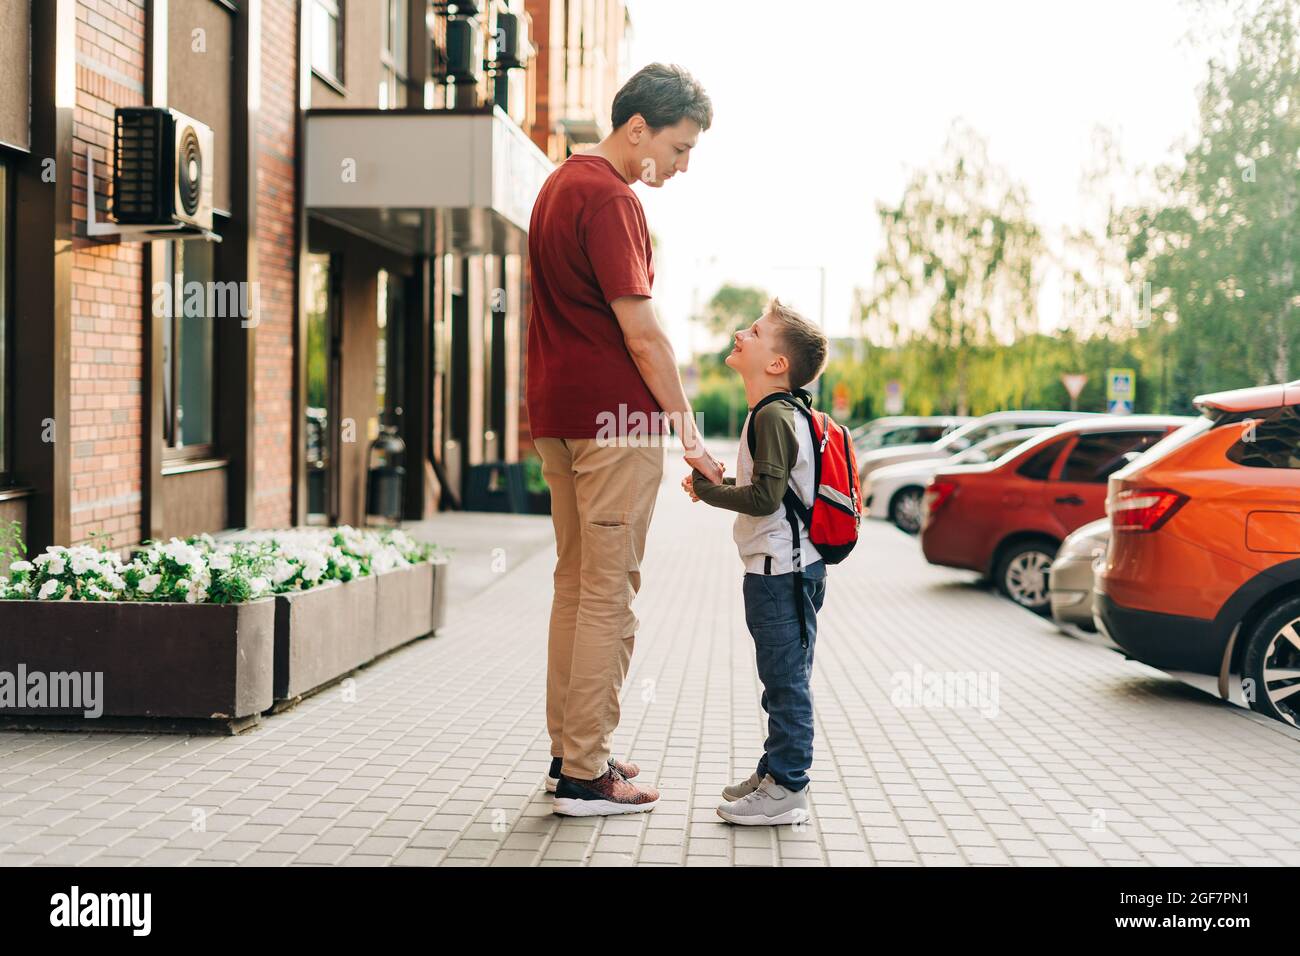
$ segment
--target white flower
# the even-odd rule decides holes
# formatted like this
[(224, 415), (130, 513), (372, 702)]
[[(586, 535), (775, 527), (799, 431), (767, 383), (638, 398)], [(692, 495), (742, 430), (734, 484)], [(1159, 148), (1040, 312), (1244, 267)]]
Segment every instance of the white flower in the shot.
[(163, 554), (177, 564), (183, 567), (195, 568), (201, 565), (203, 560), (202, 554), (195, 548), (175, 538), (161, 549)]
[(54, 557), (49, 560), (46, 571), (53, 576), (57, 576), (63, 574), (65, 569), (65, 560), (61, 557)]
[(38, 597), (43, 600), (48, 599), (55, 593), (59, 587), (59, 581), (51, 579), (46, 581), (39, 591)]
[(186, 589), (186, 602), (192, 604), (200, 603), (206, 600), (207, 596), (207, 588), (200, 582), (196, 581), (188, 585)]
[(71, 560), (72, 570), (75, 575), (80, 577), (97, 567), (97, 561), (83, 554), (75, 554)]
[(208, 560), (208, 565), (212, 570), (223, 571), (229, 570), (232, 566), (232, 559), (230, 553), (217, 553), (210, 556)]
[(289, 579), (294, 576), (297, 570), (293, 565), (282, 559), (278, 559), (272, 570), (271, 579), (274, 585), (278, 586), (284, 583)]
[(160, 584), (162, 579), (161, 574), (153, 574), (140, 580), (137, 589), (144, 594), (150, 594), (154, 593)]
[(304, 561), (302, 574), (304, 581), (313, 582), (317, 581), (325, 571), (327, 564), (326, 559), (316, 552), (308, 552)]
[(31, 562), (23, 560), (11, 562), (10, 569), (11, 572), (29, 572), (34, 570), (34, 566)]

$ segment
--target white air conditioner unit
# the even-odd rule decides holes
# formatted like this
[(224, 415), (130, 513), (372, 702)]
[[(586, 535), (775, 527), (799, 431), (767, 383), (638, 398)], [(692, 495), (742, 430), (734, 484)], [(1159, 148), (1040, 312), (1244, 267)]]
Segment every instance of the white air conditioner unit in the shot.
[(147, 107), (126, 107), (115, 110), (112, 219), (122, 225), (162, 227), (188, 227), (207, 232), (213, 227), (213, 190), (214, 134), (208, 126), (174, 109)]

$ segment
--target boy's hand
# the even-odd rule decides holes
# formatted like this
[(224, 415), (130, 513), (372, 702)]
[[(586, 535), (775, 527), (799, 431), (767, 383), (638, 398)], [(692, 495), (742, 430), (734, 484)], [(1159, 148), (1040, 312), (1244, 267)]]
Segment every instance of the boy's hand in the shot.
[(706, 478), (715, 483), (721, 483), (723, 474), (723, 463), (717, 460), (704, 449), (701, 443), (694, 448), (691, 454), (684, 455), (687, 464), (699, 470)]
[(693, 502), (700, 500), (693, 490), (693, 474), (687, 474), (683, 479), (682, 486)]

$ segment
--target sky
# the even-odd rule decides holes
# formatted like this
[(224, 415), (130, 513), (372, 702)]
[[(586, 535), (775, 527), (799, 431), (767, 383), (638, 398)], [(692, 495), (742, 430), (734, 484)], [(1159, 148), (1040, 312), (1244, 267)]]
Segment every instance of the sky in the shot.
[[(1205, 55), (1188, 41), (1189, 12), (1181, 0), (1036, 0), (950, 0), (830, 0), (798, 4), (765, 0), (626, 0), (633, 26), (628, 74), (653, 60), (681, 63), (702, 82), (714, 105), (714, 122), (692, 154), (689, 170), (657, 190), (635, 185), (658, 241), (654, 300), (681, 356), (710, 345), (689, 319), (724, 281), (756, 285), (824, 323), (829, 335), (849, 335), (854, 286), (869, 287), (877, 240), (876, 202), (899, 200), (910, 171), (933, 163), (955, 119), (962, 119), (989, 140), (990, 158), (1026, 186), (1036, 222), (1051, 235), (1084, 220), (1080, 176), (1094, 155), (1093, 134), (1099, 124), (1112, 131), (1126, 165), (1146, 169), (1175, 158), (1197, 128), (1197, 89), (1205, 74)], [(1045, 295), (1039, 317), (1044, 327), (1054, 327), (1053, 303)]]

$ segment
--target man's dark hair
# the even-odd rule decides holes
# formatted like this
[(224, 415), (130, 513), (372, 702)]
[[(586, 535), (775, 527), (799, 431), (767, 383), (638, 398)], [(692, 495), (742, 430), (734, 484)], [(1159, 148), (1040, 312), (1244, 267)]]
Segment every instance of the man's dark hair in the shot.
[(614, 97), (612, 108), (612, 127), (618, 129), (637, 113), (641, 114), (649, 127), (655, 130), (674, 125), (687, 117), (698, 123), (702, 130), (708, 130), (712, 120), (712, 103), (702, 87), (682, 66), (653, 63), (640, 70), (627, 81)]

